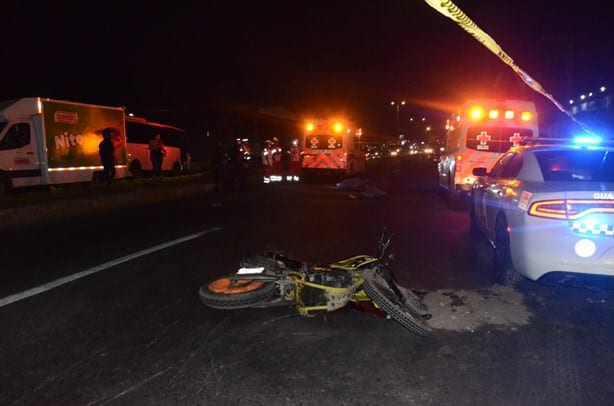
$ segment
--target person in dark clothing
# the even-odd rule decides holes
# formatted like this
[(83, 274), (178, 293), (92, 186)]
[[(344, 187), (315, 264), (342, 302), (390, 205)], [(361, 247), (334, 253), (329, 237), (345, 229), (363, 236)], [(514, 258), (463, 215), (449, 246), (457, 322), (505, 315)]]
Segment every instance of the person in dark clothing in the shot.
[(229, 155), (229, 161), (231, 172), (231, 180), (233, 184), (233, 190), (235, 181), (236, 182), (239, 190), (242, 191), (246, 189), (247, 167), (247, 163), (245, 159), (245, 155), (241, 139), (237, 139), (233, 145), (230, 150)]
[(107, 185), (109, 185), (113, 182), (115, 175), (115, 149), (113, 143), (111, 139), (111, 131), (108, 127), (102, 131), (103, 136), (103, 140), (99, 144), (99, 153), (103, 167), (103, 174)]
[(150, 158), (152, 163), (153, 173), (154, 178), (158, 178), (162, 177), (162, 166), (165, 153), (164, 145), (161, 138), (160, 134), (156, 134), (154, 138), (150, 140), (149, 144), (150, 154)]
[(221, 139), (217, 139), (213, 148), (211, 157), (213, 177), (214, 177), (214, 191), (217, 192), (221, 191), (224, 180), (224, 171), (226, 163), (226, 155), (223, 144)]

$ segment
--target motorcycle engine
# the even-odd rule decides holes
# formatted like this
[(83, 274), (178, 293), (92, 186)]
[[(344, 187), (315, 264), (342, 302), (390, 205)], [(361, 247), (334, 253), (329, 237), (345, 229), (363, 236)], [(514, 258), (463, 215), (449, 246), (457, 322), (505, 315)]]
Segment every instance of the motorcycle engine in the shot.
[[(345, 287), (350, 285), (352, 281), (351, 275), (348, 272), (328, 269), (314, 272), (307, 277), (308, 281), (315, 284), (334, 287)], [(301, 300), (307, 305), (317, 305), (326, 303), (325, 293), (324, 290), (306, 286), (301, 293)]]
[(307, 280), (313, 283), (322, 285), (326, 286), (339, 287), (343, 287), (348, 286), (351, 282), (351, 276), (348, 272), (336, 270), (327, 269), (326, 271), (318, 271), (310, 274)]

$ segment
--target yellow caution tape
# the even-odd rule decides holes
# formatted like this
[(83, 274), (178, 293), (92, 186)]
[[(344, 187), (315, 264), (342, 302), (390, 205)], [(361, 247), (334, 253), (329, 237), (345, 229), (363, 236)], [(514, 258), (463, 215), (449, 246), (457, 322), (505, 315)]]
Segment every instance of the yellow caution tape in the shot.
[(493, 38), (481, 29), (457, 6), (450, 0), (425, 0), (429, 5), (440, 13), (456, 22), (462, 28), (492, 52), (515, 71), (523, 82), (537, 92), (541, 94), (551, 101), (558, 109), (564, 113), (580, 126), (587, 132), (593, 134), (587, 126), (579, 121), (569, 112), (549, 93), (544, 89), (540, 83), (535, 80), (527, 73), (514, 63), (514, 61), (496, 42)]

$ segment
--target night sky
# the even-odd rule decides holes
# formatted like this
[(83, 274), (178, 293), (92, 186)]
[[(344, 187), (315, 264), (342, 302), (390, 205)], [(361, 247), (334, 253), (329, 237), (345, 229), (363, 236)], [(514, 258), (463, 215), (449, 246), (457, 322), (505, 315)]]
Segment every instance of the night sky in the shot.
[[(196, 133), (232, 131), (223, 124), (233, 113), (242, 114), (273, 107), (278, 111), (287, 110), (299, 116), (341, 114), (354, 118), (369, 132), (393, 135), (396, 117), (389, 101), (404, 99), (411, 103), (401, 109), (402, 127), (411, 115), (433, 114), (470, 96), (525, 96), (547, 105), (543, 97), (519, 84), (511, 69), (454, 23), (420, 0), (224, 1), (150, 3), (149, 8), (112, 2), (43, 2), (11, 1), (0, 4), (2, 39), (0, 43), (3, 78), (0, 100), (38, 96), (125, 107), (127, 111), (172, 123)], [(611, 75), (614, 70), (614, 35), (607, 1), (458, 1), (454, 3), (499, 43), (515, 62), (562, 102), (584, 90), (612, 84)]]

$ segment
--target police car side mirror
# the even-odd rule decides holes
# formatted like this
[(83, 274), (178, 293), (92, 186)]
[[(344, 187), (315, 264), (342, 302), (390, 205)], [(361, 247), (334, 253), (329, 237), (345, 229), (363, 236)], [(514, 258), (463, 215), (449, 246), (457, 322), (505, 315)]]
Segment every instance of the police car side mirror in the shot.
[(477, 167), (472, 170), (473, 175), (476, 176), (481, 177), (486, 176), (488, 175), (487, 168), (481, 167)]

